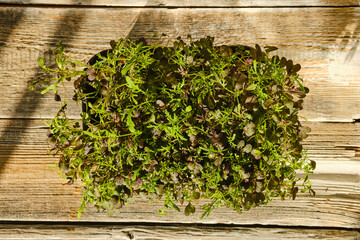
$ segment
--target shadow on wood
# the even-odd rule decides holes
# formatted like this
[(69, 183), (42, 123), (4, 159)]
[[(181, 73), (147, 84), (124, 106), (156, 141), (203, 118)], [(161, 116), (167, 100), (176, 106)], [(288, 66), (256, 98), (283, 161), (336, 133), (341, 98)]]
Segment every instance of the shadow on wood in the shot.
[[(29, 120), (32, 116), (40, 102), (42, 95), (38, 92), (25, 91), (22, 96), (20, 101), (16, 105), (11, 118), (17, 118), (18, 114), (25, 116), (22, 120), (23, 122), (23, 130), (18, 132), (19, 133), (18, 140), (11, 145), (10, 149), (7, 150), (8, 154), (1, 158), (0, 165), (0, 176), (7, 163), (9, 157), (17, 145), (21, 137), (28, 126)], [(53, 34), (53, 38), (47, 45), (47, 51), (45, 49), (43, 58), (46, 58), (45, 53), (52, 50), (58, 43), (58, 41), (63, 41), (65, 46), (71, 42), (73, 37), (75, 36), (86, 16), (82, 11), (80, 15), (79, 11), (69, 9), (63, 18), (59, 23)], [(21, 11), (4, 11), (0, 13), (0, 19), (4, 19), (3, 24), (5, 27), (5, 32), (4, 37), (0, 38), (0, 54), (2, 47), (4, 47), (7, 40), (11, 35), (12, 31), (21, 21), (23, 17), (25, 9)], [(132, 27), (128, 34), (127, 38), (139, 38), (139, 34), (137, 34), (137, 30), (144, 22), (136, 20), (135, 24)], [(0, 142), (6, 142), (7, 134), (12, 131), (13, 126), (10, 124), (6, 126), (0, 138)], [(39, 66), (35, 71), (34, 75), (28, 82), (34, 81), (42, 76), (42, 70)], [(26, 111), (24, 114), (24, 106), (30, 106), (26, 107)], [(75, 5), (75, 0), (73, 2)]]
[[(3, 97), (0, 109), (3, 110), (0, 137), (0, 143), (3, 150), (0, 156), (0, 176), (3, 186), (0, 190), (1, 214), (3, 219), (22, 220), (32, 222), (39, 219), (49, 221), (66, 220), (75, 213), (81, 192), (75, 185), (65, 189), (58, 180), (56, 173), (46, 174), (46, 167), (53, 163), (45, 154), (45, 132), (39, 120), (40, 112), (46, 113), (48, 118), (53, 115), (56, 101), (42, 105), (47, 97), (23, 90), (25, 80), (34, 79), (40, 76), (40, 68), (28, 67), (29, 76), (25, 74), (17, 80), (17, 75), (23, 71), (21, 64), (27, 64), (21, 57), (21, 52), (28, 52), (34, 56), (55, 46), (58, 40), (63, 40), (65, 45), (71, 44), (76, 53), (97, 53), (104, 45), (104, 38), (109, 39), (120, 35), (135, 39), (142, 37), (154, 42), (153, 31), (168, 33), (171, 37), (190, 34), (195, 38), (214, 35), (220, 44), (239, 43), (252, 43), (280, 45), (283, 50), (280, 54), (303, 62), (305, 78), (311, 90), (306, 111), (313, 114), (312, 138), (308, 139), (306, 144), (313, 159), (324, 162), (317, 168), (320, 174), (314, 176), (314, 185), (319, 193), (316, 198), (300, 198), (294, 202), (275, 202), (271, 205), (239, 217), (221, 209), (218, 214), (208, 221), (221, 221), (236, 222), (240, 224), (255, 223), (270, 223), (275, 225), (339, 226), (343, 228), (358, 227), (360, 222), (358, 200), (359, 185), (357, 168), (359, 157), (358, 144), (359, 135), (358, 124), (345, 123), (341, 125), (340, 120), (351, 121), (359, 111), (358, 90), (359, 34), (358, 9), (354, 8), (319, 7), (315, 8), (225, 8), (190, 9), (160, 8), (100, 8), (67, 7), (37, 8), (26, 6), (14, 9), (20, 14), (12, 13), (6, 8), (0, 10), (0, 53), (15, 53), (14, 58), (8, 61), (8, 65), (20, 63), (13, 69), (3, 65), (1, 79)], [(159, 217), (156, 212), (158, 206), (138, 202), (111, 218), (90, 207), (81, 221), (105, 222), (110, 220), (117, 221), (136, 222), (143, 220), (157, 222), (192, 221), (179, 216)], [(7, 92), (16, 94), (7, 101)], [(11, 25), (16, 17), (20, 18), (16, 24)], [(35, 33), (43, 31), (47, 33), (42, 35)], [(71, 99), (71, 90), (66, 92)], [(18, 30), (30, 27), (27, 31)], [(4, 84), (14, 80), (10, 85)], [(50, 16), (42, 18), (42, 14)], [(334, 121), (328, 123), (318, 121)], [(78, 233), (83, 230), (74, 229)], [(69, 111), (76, 111), (69, 107)]]
[[(83, 14), (79, 15), (77, 11), (72, 10), (68, 10), (65, 16), (59, 23), (53, 34), (54, 38), (52, 38), (53, 40), (49, 42), (47, 47), (49, 51), (61, 40), (67, 43), (71, 42), (72, 38), (78, 30), (83, 20), (86, 16)], [(42, 95), (37, 92), (25, 91), (22, 96), (20, 101), (16, 105), (13, 114), (12, 118), (16, 118), (17, 114), (22, 113), (23, 116), (24, 114), (23, 110), (25, 106), (30, 106), (26, 110), (25, 117), (21, 120), (24, 122), (23, 127), (23, 131), (20, 131), (17, 139), (20, 140), (22, 135), (28, 126), (29, 120), (40, 102)], [(16, 26), (22, 18), (23, 14), (23, 10), (19, 14), (15, 14), (10, 11), (4, 11), (4, 22), (2, 22), (3, 26), (6, 26), (6, 30), (8, 28), (9, 35), (5, 35), (5, 39), (1, 39), (0, 41), (6, 41), (6, 39), (10, 37), (11, 32)], [(1, 159), (0, 164), (0, 176), (11, 154), (15, 148), (18, 142), (14, 142), (8, 150), (8, 154)], [(8, 134), (12, 129), (10, 124), (5, 127), (3, 132), (0, 138), (0, 142), (5, 142)], [(41, 77), (41, 70), (42, 70), (39, 66), (36, 70), (34, 76), (28, 81), (30, 82), (40, 77)], [(69, 37), (60, 37), (62, 36), (71, 36)]]
[(5, 46), (7, 42), (13, 31), (21, 21), (23, 17), (25, 9), (20, 10), (22, 11), (17, 11), (7, 10), (6, 8), (1, 11), (0, 12), (0, 19), (2, 23), (0, 35), (0, 53)]

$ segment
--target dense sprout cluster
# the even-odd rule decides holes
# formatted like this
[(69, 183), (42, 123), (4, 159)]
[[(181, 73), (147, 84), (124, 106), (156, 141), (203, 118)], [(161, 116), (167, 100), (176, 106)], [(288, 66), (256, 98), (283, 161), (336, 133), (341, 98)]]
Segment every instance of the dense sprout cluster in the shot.
[[(308, 89), (302, 85), (298, 73), (300, 65), (276, 56), (270, 58), (268, 53), (277, 48), (266, 46), (264, 51), (257, 45), (253, 48), (242, 46), (214, 46), (214, 38), (208, 37), (196, 41), (189, 38), (187, 43), (179, 37), (170, 47), (157, 45), (148, 45), (143, 41), (133, 42), (127, 39), (111, 42), (112, 49), (96, 55), (87, 66), (68, 56), (61, 45), (56, 49), (57, 68), (51, 69), (45, 66), (41, 58), (38, 62), (46, 71), (56, 72), (55, 81), (43, 91), (54, 90), (55, 100), (62, 101), (58, 94), (57, 85), (65, 79), (74, 81), (75, 93), (73, 99), (83, 103), (82, 121), (69, 120), (66, 116), (66, 103), (62, 102), (61, 108), (55, 118), (48, 124), (50, 128), (49, 140), (54, 146), (53, 151), (60, 156), (59, 169), (71, 182), (79, 178), (84, 186), (80, 214), (89, 202), (101, 209), (106, 209), (110, 213), (126, 204), (136, 194), (151, 200), (164, 199), (163, 213), (170, 208), (180, 211), (179, 205), (185, 205), (185, 215), (195, 212), (194, 202), (200, 199), (207, 199), (202, 207), (204, 216), (208, 215), (214, 207), (225, 205), (239, 212), (267, 203), (274, 197), (295, 197), (300, 183), (303, 191), (312, 190), (307, 176), (315, 167), (315, 162), (308, 160), (300, 142), (305, 138), (310, 129), (301, 125), (298, 114)], [(303, 179), (296, 176), (298, 171), (305, 173)], [(41, 79), (32, 84), (42, 83), (51, 79)], [(77, 70), (76, 66), (85, 66), (85, 69)]]

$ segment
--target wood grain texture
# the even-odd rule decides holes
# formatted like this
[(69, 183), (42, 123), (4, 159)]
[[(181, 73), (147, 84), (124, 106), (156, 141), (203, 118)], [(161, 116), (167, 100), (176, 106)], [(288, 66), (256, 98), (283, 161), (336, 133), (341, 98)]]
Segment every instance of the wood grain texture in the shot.
[(0, 3), (7, 4), (36, 5), (57, 5), (80, 6), (101, 6), (124, 7), (257, 7), (262, 6), (260, 7), (298, 6), (338, 6), (359, 6), (360, 4), (359, 0), (304, 0), (300, 1), (292, 0), (260, 0), (256, 1), (248, 0), (202, 0), (204, 1), (186, 0), (179, 1), (173, 0), (138, 0), (136, 1), (126, 0), (54, 0), (0, 0)]
[(57, 221), (126, 222), (157, 222), (180, 223), (224, 223), (247, 224), (267, 224), (283, 226), (318, 226), (353, 228), (360, 228), (360, 160), (358, 155), (360, 135), (360, 123), (306, 123), (313, 130), (309, 137), (304, 143), (305, 147), (309, 150), (309, 157), (317, 161), (317, 169), (311, 177), (316, 196), (312, 197), (305, 193), (298, 196), (297, 200), (275, 200), (268, 205), (259, 207), (239, 215), (230, 209), (222, 208), (215, 210), (212, 215), (204, 220), (200, 220), (200, 212), (190, 217), (186, 217), (181, 213), (171, 211), (167, 216), (159, 216), (157, 212), (162, 205), (162, 201), (150, 204), (145, 200), (136, 197), (133, 203), (125, 207), (118, 213), (110, 217), (103, 212), (97, 212), (93, 207), (89, 207), (80, 220), (75, 217), (80, 202), (81, 192), (81, 186), (77, 184), (71, 185), (64, 185), (67, 181), (58, 177), (56, 169), (51, 169), (57, 159), (47, 155), (48, 148), (45, 141), (47, 130), (39, 120), (14, 120), (0, 120), (0, 134), (6, 138), (0, 137), (0, 203), (0, 220)]
[[(156, 42), (152, 32), (167, 33), (171, 38), (192, 34), (195, 39), (209, 35), (214, 36), (217, 44), (243, 44), (252, 46), (258, 42), (261, 46), (274, 45), (280, 48), (278, 54), (294, 60), (304, 66), (300, 73), (304, 80), (304, 84), (310, 88), (310, 93), (306, 99), (302, 115), (313, 121), (337, 121), (350, 122), (360, 117), (360, 50), (359, 46), (360, 30), (359, 22), (360, 14), (359, 8), (298, 8), (270, 9), (151, 9), (142, 8), (108, 9), (95, 8), (87, 9), (77, 8), (73, 9), (55, 8), (15, 8), (7, 7), (0, 9), (0, 20), (4, 26), (13, 25), (13, 27), (0, 27), (0, 44), (1, 48), (0, 63), (0, 93), (7, 93), (0, 96), (0, 118), (36, 118), (40, 116), (49, 117), (55, 114), (58, 103), (51, 101), (52, 94), (42, 96), (27, 91), (26, 83), (42, 75), (35, 60), (40, 56), (47, 56), (46, 52), (54, 47), (61, 39), (70, 53), (86, 62), (93, 55), (101, 50), (109, 48), (108, 41), (122, 37), (138, 38), (143, 36), (151, 43)], [(70, 116), (75, 117), (79, 108), (70, 104)], [(68, 89), (62, 97), (72, 98), (73, 89)], [(13, 24), (16, 18), (21, 18), (21, 22)]]
[[(135, 239), (239, 239), (293, 239), (357, 239), (360, 235), (352, 229), (360, 229), (360, 122), (348, 123), (360, 118), (360, 22), (359, 0), (312, 0), (294, 1), (277, 0), (265, 1), (207, 0), (203, 1), (147, 0), (138, 1), (92, 0), (0, 0), (0, 4), (19, 4), (13, 7), (0, 5), (0, 238), (7, 239), (131, 239), (127, 233), (132, 233)], [(88, 208), (81, 219), (75, 218), (82, 194), (80, 184), (66, 185), (66, 180), (59, 178), (56, 170), (52, 168), (57, 160), (47, 154), (48, 147), (45, 140), (47, 129), (39, 119), (53, 117), (59, 105), (50, 93), (44, 96), (27, 90), (27, 82), (43, 76), (35, 60), (42, 55), (48, 63), (48, 52), (62, 39), (70, 54), (86, 62), (90, 57), (101, 50), (109, 48), (109, 41), (123, 37), (137, 38), (144, 37), (152, 44), (157, 40), (152, 36), (155, 31), (159, 33), (167, 33), (171, 39), (190, 34), (195, 38), (213, 35), (217, 44), (274, 45), (279, 47), (278, 55), (293, 59), (302, 65), (301, 75), (310, 89), (302, 114), (310, 120), (304, 124), (312, 128), (311, 135), (303, 142), (310, 158), (317, 161), (317, 168), (311, 178), (316, 195), (300, 194), (295, 201), (277, 199), (266, 206), (261, 206), (239, 215), (230, 209), (222, 208), (215, 210), (212, 215), (204, 220), (199, 219), (201, 212), (186, 218), (182, 213), (170, 211), (167, 216), (159, 216), (157, 211), (162, 206), (162, 202), (151, 204), (139, 198), (110, 217), (92, 207)], [(269, 228), (252, 228), (233, 226), (192, 226), (196, 223), (215, 224), (254, 224), (269, 225)], [(69, 117), (77, 118), (81, 108), (72, 102), (69, 106)], [(68, 99), (72, 98), (73, 90), (68, 88), (61, 91), (61, 96)], [(82, 223), (74, 226), (48, 223), (57, 221)], [(23, 224), (16, 221), (45, 222), (35, 225)], [(329, 227), (345, 229), (311, 229), (307, 227)], [(8, 224), (1, 224), (1, 221), (15, 221)]]
[(202, 225), (182, 226), (184, 225), (172, 225), (166, 226), (160, 224), (151, 226), (141, 225), (132, 226), (120, 225), (93, 225), (83, 224), (79, 225), (63, 224), (36, 224), (28, 225), (16, 223), (10, 224), (0, 224), (0, 239), (5, 239), (9, 240), (18, 239), (50, 239), (61, 239), (106, 240), (114, 239), (119, 240), (143, 240), (147, 239), (166, 240), (186, 240), (190, 239), (201, 240), (247, 240), (260, 239), (265, 240), (288, 239), (311, 239), (342, 240), (357, 240), (360, 236), (359, 231), (351, 230), (313, 229), (274, 228), (221, 226), (214, 225), (210, 226)]

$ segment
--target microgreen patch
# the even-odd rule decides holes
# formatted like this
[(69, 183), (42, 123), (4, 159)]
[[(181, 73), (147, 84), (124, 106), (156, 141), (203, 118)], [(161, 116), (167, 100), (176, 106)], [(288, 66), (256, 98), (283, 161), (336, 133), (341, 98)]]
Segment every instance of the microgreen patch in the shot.
[[(258, 44), (253, 48), (239, 45), (231, 46), (214, 46), (214, 39), (209, 37), (198, 40), (189, 39), (188, 44), (180, 38), (166, 46), (156, 45), (147, 45), (145, 41), (134, 42), (127, 39), (121, 39), (117, 42), (111, 40), (111, 49), (98, 54), (86, 65), (68, 55), (61, 44), (55, 50), (55, 68), (46, 67), (43, 59), (39, 59), (39, 64), (45, 71), (56, 74), (55, 78), (38, 79), (32, 83), (31, 87), (51, 82), (42, 92), (54, 91), (56, 101), (61, 101), (60, 111), (48, 124), (50, 130), (49, 143), (53, 145), (52, 153), (59, 155), (59, 172), (71, 182), (79, 179), (83, 185), (82, 201), (79, 216), (89, 202), (99, 208), (107, 210), (110, 214), (126, 205), (136, 194), (151, 200), (164, 199), (164, 207), (159, 213), (166, 213), (167, 208), (180, 211), (179, 205), (184, 205), (185, 216), (196, 212), (194, 202), (204, 198), (209, 202), (202, 206), (203, 217), (209, 215), (214, 207), (225, 205), (239, 212), (267, 203), (274, 197), (290, 197), (294, 199), (299, 189), (297, 185), (302, 185), (302, 191), (312, 191), (308, 176), (315, 167), (315, 162), (308, 160), (300, 142), (311, 130), (301, 125), (298, 114), (308, 89), (302, 85), (302, 80), (297, 73), (301, 67), (289, 60), (275, 56), (269, 59), (268, 53), (274, 51), (277, 47), (266, 47), (264, 52)], [(59, 96), (58, 89), (64, 79), (74, 81), (75, 94), (73, 100), (83, 103), (82, 121), (73, 121), (66, 116), (66, 101)], [(295, 174), (299, 171), (306, 174), (302, 179)]]

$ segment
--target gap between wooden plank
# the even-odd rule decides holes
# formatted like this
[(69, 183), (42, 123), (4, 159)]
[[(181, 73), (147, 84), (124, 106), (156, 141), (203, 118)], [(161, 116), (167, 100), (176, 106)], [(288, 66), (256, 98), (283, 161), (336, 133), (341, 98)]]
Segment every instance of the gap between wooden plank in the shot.
[(287, 225), (271, 224), (267, 225), (263, 224), (235, 224), (215, 223), (217, 224), (209, 223), (179, 223), (157, 222), (139, 222), (141, 221), (127, 223), (123, 222), (114, 222), (108, 221), (104, 222), (80, 221), (18, 221), (0, 220), (0, 224), (9, 225), (45, 225), (54, 226), (58, 225), (71, 226), (118, 226), (128, 227), (133, 226), (157, 226), (172, 227), (177, 226), (192, 227), (196, 227), (200, 228), (204, 227), (219, 228), (229, 227), (246, 228), (273, 228), (296, 229), (311, 229), (315, 230), (318, 229), (335, 230), (358, 231), (360, 232), (360, 228), (334, 227), (325, 226), (321, 227), (317, 226), (299, 225)]
[(110, 8), (114, 9), (135, 8), (139, 8), (154, 9), (158, 8), (169, 9), (176, 9), (181, 8), (186, 9), (186, 8), (209, 9), (247, 9), (252, 8), (256, 9), (257, 8), (261, 9), (264, 8), (268, 9), (293, 8), (360, 8), (360, 5), (348, 5), (344, 6), (330, 5), (326, 6), (322, 5), (299, 5), (295, 6), (291, 5), (271, 6), (262, 5), (246, 6), (199, 6), (195, 5), (183, 6), (171, 5), (165, 6), (167, 5), (163, 5), (155, 6), (157, 5), (144, 6), (146, 5), (140, 6), (123, 6), (95, 5), (91, 5), (87, 4), (83, 5), (67, 4), (28, 4), (6, 3), (0, 3), (0, 8), (3, 7), (39, 8), (63, 8), (65, 7), (70, 9), (75, 8)]
[(200, 1), (194, 0), (184, 0), (180, 1), (174, 0), (139, 0), (135, 1), (131, 0), (50, 0), (0, 0), (1, 2), (8, 4), (31, 5), (62, 5), (87, 6), (85, 5), (94, 6), (101, 6), (140, 7), (211, 7), (247, 7), (251, 6), (254, 7), (258, 6), (262, 7), (273, 6), (280, 6), (278, 7), (287, 6), (316, 6), (359, 6), (360, 4), (359, 0), (305, 0), (300, 1), (294, 0), (273, 0), (269, 1), (265, 0), (260, 0), (256, 1), (250, 0), (204, 0)]
[(259, 239), (269, 240), (288, 239), (313, 239), (352, 240), (360, 238), (360, 231), (348, 230), (320, 229), (306, 229), (302, 228), (298, 229), (280, 228), (244, 227), (226, 227), (194, 226), (185, 226), (181, 225), (173, 226), (105, 226), (101, 225), (89, 226), (50, 225), (44, 225), (38, 224), (29, 226), (20, 224), (12, 225), (0, 224), (0, 239), (11, 239), (73, 239), (73, 238), (86, 240), (93, 239), (101, 240), (106, 239), (132, 240), (137, 239), (154, 239), (171, 240), (175, 239), (182, 240), (195, 239), (208, 240), (212, 239), (225, 240), (229, 240), (242, 239), (246, 240)]
[[(337, 120), (339, 119), (333, 120), (325, 120), (309, 119), (305, 121), (300, 120), (301, 123), (305, 125), (309, 122), (310, 123), (325, 123), (323, 124), (330, 123), (334, 123), (332, 124), (339, 123), (360, 123), (360, 118), (358, 119), (351, 119)], [(54, 119), (51, 117), (46, 117), (42, 118), (41, 116), (36, 116), (38, 117), (25, 117), (27, 118), (22, 117), (16, 118), (17, 117), (12, 117), (6, 118), (8, 117), (0, 117), (0, 121), (8, 120), (19, 121), (34, 121), (32, 120), (39, 121), (48, 121)], [(68, 118), (70, 121), (81, 120), (80, 114), (78, 117), (70, 117)], [(50, 127), (45, 126), (45, 123), (44, 126), (35, 127), (38, 129), (47, 129)]]

